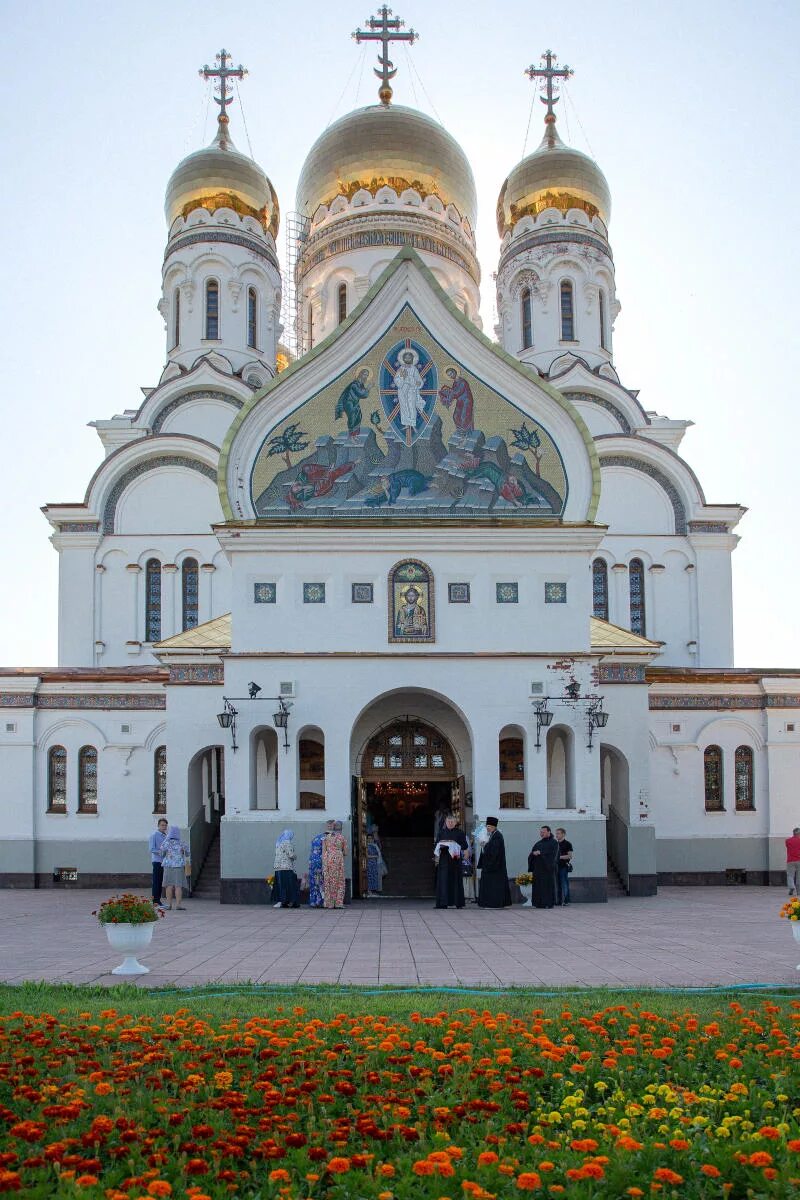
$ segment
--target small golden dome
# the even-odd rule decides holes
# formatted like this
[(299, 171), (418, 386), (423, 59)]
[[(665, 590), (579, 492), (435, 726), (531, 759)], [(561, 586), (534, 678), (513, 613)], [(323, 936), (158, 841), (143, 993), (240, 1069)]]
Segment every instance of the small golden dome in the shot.
[(253, 160), (236, 149), (228, 133), (228, 118), (220, 117), (217, 135), (210, 145), (188, 156), (177, 166), (168, 183), (165, 199), (165, 212), (168, 228), (180, 216), (187, 217), (191, 211), (201, 207), (211, 212), (224, 207), (231, 208), (239, 214), (253, 216), (274, 238), (278, 231), (280, 215), (277, 197), (271, 183), (263, 171)]
[(469, 163), (461, 148), (440, 124), (416, 110), (401, 106), (380, 104), (356, 110), (330, 126), (313, 145), (302, 169), (297, 189), (296, 208), (301, 215), (311, 218), (321, 205), (328, 205), (340, 194), (350, 198), (362, 188), (374, 193), (381, 186), (389, 186), (399, 193), (408, 188), (416, 189), (424, 197), (434, 194), (446, 205), (453, 204), (474, 230), (477, 212), (475, 184)]
[(497, 226), (501, 239), (525, 215), (536, 215), (548, 208), (556, 208), (564, 212), (572, 208), (582, 209), (591, 218), (597, 215), (607, 225), (610, 219), (611, 199), (608, 183), (598, 165), (585, 154), (564, 144), (556, 132), (554, 119), (546, 120), (545, 135), (538, 149), (514, 167), (502, 186), (497, 204)]

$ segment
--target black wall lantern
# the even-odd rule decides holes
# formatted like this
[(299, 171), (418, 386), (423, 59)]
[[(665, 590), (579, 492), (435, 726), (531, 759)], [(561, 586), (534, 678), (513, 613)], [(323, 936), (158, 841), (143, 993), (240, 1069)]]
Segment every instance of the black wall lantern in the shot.
[(232, 748), (235, 753), (238, 748), (236, 737), (238, 710), (234, 705), (234, 701), (239, 702), (246, 700), (277, 701), (279, 708), (273, 715), (273, 722), (276, 729), (282, 729), (284, 733), (284, 748), (287, 752), (289, 748), (288, 733), (288, 722), (291, 703), (286, 701), (282, 696), (272, 697), (261, 696), (262, 687), (252, 680), (248, 685), (248, 696), (230, 698), (223, 696), (223, 711), (217, 714), (217, 719), (221, 728), (231, 730)]

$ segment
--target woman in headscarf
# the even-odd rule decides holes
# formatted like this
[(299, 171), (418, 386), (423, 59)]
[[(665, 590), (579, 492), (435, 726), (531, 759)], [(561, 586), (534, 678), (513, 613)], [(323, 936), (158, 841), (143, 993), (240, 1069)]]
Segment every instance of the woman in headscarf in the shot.
[(324, 908), (344, 908), (345, 880), (344, 866), (346, 851), (346, 844), (342, 832), (342, 821), (334, 821), (332, 831), (326, 832), (323, 843), (322, 854)]
[(309, 893), (309, 906), (314, 907), (323, 907), (323, 879), (322, 850), (325, 834), (333, 829), (333, 821), (328, 821), (322, 831), (313, 837), (310, 847), (308, 879)]
[(274, 870), (275, 880), (273, 894), (278, 897), (273, 906), (277, 908), (284, 907), (299, 908), (299, 886), (294, 867), (296, 856), (293, 831), (286, 829), (277, 838), (275, 849)]
[(163, 868), (163, 884), (168, 905), (171, 911), (174, 898), (176, 911), (186, 911), (181, 903), (183, 885), (185, 877), (185, 866), (188, 856), (188, 848), (181, 840), (180, 829), (175, 825), (171, 825), (168, 830), (160, 849)]

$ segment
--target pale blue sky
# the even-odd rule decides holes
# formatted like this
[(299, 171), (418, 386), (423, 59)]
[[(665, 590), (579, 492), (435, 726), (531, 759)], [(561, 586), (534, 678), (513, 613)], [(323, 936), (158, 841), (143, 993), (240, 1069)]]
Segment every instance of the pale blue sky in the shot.
[[(521, 72), (549, 46), (576, 70), (559, 112), (561, 137), (597, 157), (613, 195), (611, 235), (622, 311), (615, 330), (615, 363), (626, 386), (639, 389), (644, 407), (695, 421), (682, 446), (710, 501), (748, 505), (734, 562), (737, 666), (800, 667), (795, 495), (800, 421), (797, 403), (795, 313), (800, 270), (796, 212), (800, 187), (797, 152), (799, 7), (794, 0), (611, 0), (603, 5), (577, 0), (546, 13), (526, 0), (452, 4), (397, 0), (394, 11), (422, 34), (412, 51), (396, 50), (395, 98), (437, 115), (465, 149), (477, 179), (485, 328), (490, 331), (498, 245), (493, 210), (502, 179), (522, 154), (533, 88)], [(168, 176), (182, 156), (211, 139), (213, 118), (198, 70), (223, 45), (251, 71), (241, 90), (253, 152), (277, 189), (283, 213), (291, 211), (298, 172), (313, 141), (330, 120), (375, 98), (374, 47), (356, 48), (349, 35), (368, 15), (364, 0), (348, 4), (191, 0), (88, 3), (5, 1), (1, 10), (6, 47), (0, 97), (5, 213), (4, 363), (2, 400), (9, 505), (0, 550), (0, 665), (51, 665), (56, 663), (57, 562), (39, 506), (48, 501), (79, 501), (101, 457), (100, 442), (86, 423), (140, 404), (140, 386), (156, 384), (163, 364), (165, 335), (156, 309), (165, 236), (163, 196)], [(239, 149), (249, 149), (240, 112), (232, 111), (232, 131)], [(527, 148), (539, 141), (542, 109), (537, 103)], [(410, 52), (424, 90), (405, 62)]]

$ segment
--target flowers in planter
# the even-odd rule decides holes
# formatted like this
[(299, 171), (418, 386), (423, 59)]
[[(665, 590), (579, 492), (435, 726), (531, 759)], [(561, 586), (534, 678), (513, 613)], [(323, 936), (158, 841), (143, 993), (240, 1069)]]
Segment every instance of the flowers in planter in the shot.
[(274, 886), (275, 878), (274, 874), (272, 874), (267, 876), (265, 881), (270, 888)]
[(792, 897), (783, 905), (780, 914), (781, 918), (785, 918), (795, 922), (800, 921), (800, 897)]
[(98, 910), (93, 911), (92, 915), (96, 916), (100, 924), (128, 924), (139, 925), (154, 922), (165, 914), (161, 911), (156, 909), (151, 899), (138, 896), (132, 893), (123, 893), (103, 902)]
[(524, 872), (515, 877), (516, 884), (521, 887), (526, 886), (531, 886), (533, 882), (533, 875), (529, 872)]

